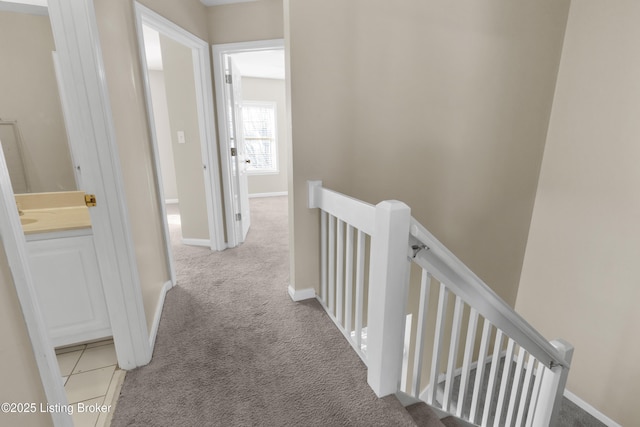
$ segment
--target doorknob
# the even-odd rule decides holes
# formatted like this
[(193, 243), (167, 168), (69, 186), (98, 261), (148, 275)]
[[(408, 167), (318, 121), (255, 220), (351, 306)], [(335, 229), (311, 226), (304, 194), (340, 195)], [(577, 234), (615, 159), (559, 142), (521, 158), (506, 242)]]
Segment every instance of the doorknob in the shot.
[(251, 163), (251, 160), (250, 159), (246, 159), (245, 162), (246, 163)]

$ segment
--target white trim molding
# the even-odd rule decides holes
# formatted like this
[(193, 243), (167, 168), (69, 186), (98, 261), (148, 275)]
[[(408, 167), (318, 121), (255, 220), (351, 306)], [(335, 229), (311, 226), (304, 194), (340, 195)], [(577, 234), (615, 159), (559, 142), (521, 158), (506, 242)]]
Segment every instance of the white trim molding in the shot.
[(261, 193), (257, 193), (249, 194), (249, 198), (260, 198), (273, 197), (284, 196), (288, 196), (288, 191), (284, 191), (282, 192), (275, 192)]
[[(218, 121), (219, 124), (228, 122), (224, 88), (225, 60), (226, 55), (245, 52), (280, 49), (285, 47), (284, 39), (253, 41), (212, 45), (214, 78)], [(227, 219), (235, 217), (234, 200), (237, 191), (233, 183), (233, 160), (231, 155), (228, 131), (227, 126), (218, 126), (220, 159), (224, 199), (225, 213)], [(226, 225), (227, 231), (227, 247), (235, 247), (242, 241), (241, 237), (237, 233), (235, 221), (227, 221)]]
[(165, 204), (179, 204), (179, 199), (165, 199)]
[(289, 295), (293, 301), (297, 302), (310, 299), (316, 298), (316, 292), (314, 288), (310, 288), (297, 290), (290, 285), (289, 284), (288, 289)]
[(156, 311), (154, 315), (154, 319), (151, 327), (149, 339), (149, 343), (152, 350), (154, 349), (163, 308), (167, 292), (173, 287), (173, 283), (171, 281), (167, 281), (163, 286), (156, 307)]
[[(61, 378), (61, 374), (54, 350), (39, 303), (37, 293), (30, 268), (26, 243), (19, 217), (8, 171), (2, 150), (0, 150), (0, 244), (3, 245), (26, 326), (46, 398), (49, 404), (67, 405), (68, 402)], [(51, 413), (54, 426), (59, 427), (73, 427), (72, 417), (64, 411)]]
[(82, 133), (82, 144), (75, 144), (71, 141), (74, 157), (81, 165), (83, 191), (97, 195), (98, 205), (90, 210), (96, 252), (100, 261), (100, 270), (119, 364), (122, 369), (130, 369), (147, 364), (151, 357), (151, 350), (148, 344), (148, 332), (137, 265), (128, 212), (124, 185), (117, 146), (94, 6), (92, 1), (58, 0), (49, 0), (49, 14), (65, 88), (68, 92), (71, 119), (79, 124), (78, 128)]
[(205, 239), (182, 238), (182, 244), (186, 245), (195, 246), (209, 247), (211, 246), (211, 242), (209, 240)]
[(564, 395), (566, 398), (591, 415), (595, 418), (609, 427), (623, 427), (617, 423), (613, 420), (579, 397), (565, 388)]
[[(157, 13), (135, 1), (136, 24), (137, 28), (140, 60), (143, 67), (143, 77), (150, 132), (153, 142), (153, 151), (155, 167), (158, 183), (157, 191), (159, 200), (163, 199), (163, 190), (162, 177), (160, 173), (160, 158), (157, 143), (146, 58), (144, 48), (143, 25), (153, 29), (192, 50), (198, 121), (201, 145), (202, 166), (204, 177), (209, 235), (209, 247), (213, 250), (223, 251), (227, 246), (224, 240), (224, 226), (222, 204), (223, 199), (219, 176), (217, 141), (215, 132), (213, 90), (209, 48), (208, 43), (175, 24)], [(171, 250), (168, 227), (166, 220), (166, 208), (165, 203), (160, 203), (160, 208), (164, 218), (165, 248), (171, 269), (172, 281), (176, 282)]]

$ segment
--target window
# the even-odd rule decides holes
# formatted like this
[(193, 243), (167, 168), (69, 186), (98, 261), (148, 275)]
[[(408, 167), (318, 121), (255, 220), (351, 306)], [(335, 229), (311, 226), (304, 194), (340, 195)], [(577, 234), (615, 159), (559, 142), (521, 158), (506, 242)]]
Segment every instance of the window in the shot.
[(247, 172), (253, 174), (278, 173), (277, 156), (276, 123), (276, 103), (272, 102), (244, 102), (242, 110), (245, 149), (245, 153), (250, 162), (247, 166)]

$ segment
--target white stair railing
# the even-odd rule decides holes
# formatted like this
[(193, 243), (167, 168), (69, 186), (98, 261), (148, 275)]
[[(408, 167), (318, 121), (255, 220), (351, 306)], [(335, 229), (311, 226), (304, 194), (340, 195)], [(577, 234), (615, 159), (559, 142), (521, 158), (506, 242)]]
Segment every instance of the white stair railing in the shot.
[[(483, 426), (548, 426), (554, 423), (565, 386), (573, 350), (571, 345), (561, 340), (549, 342), (520, 316), (417, 221), (412, 218), (410, 232), (411, 260), (421, 268), (421, 279), (417, 331), (413, 338), (414, 355), (410, 394), (461, 418)], [(427, 334), (429, 299), (434, 293), (439, 297), (432, 334)], [(432, 352), (428, 388), (421, 390), (422, 368), (427, 350)], [(455, 301), (452, 309), (448, 301), (450, 296)], [(440, 283), (432, 292), (433, 282)], [(432, 335), (434, 339), (430, 342), (425, 338)], [(481, 322), (481, 335), (477, 336)]]
[(367, 337), (368, 321), (366, 301), (368, 300), (369, 282), (365, 267), (369, 262), (369, 248), (370, 237), (374, 232), (376, 207), (366, 203), (323, 188), (321, 181), (309, 182), (309, 208), (321, 208), (320, 226), (321, 230), (320, 258), (321, 262), (321, 281), (318, 299), (334, 322), (364, 362), (368, 365)]
[[(322, 181), (309, 181), (309, 207), (321, 209), (321, 282), (318, 299), (332, 319), (368, 367), (368, 383), (379, 397), (403, 391), (446, 412), (482, 426), (554, 426), (567, 378), (573, 350), (571, 345), (561, 340), (549, 342), (511, 308), (419, 223), (410, 216), (410, 208), (401, 202), (386, 201), (374, 206), (322, 187)], [(420, 292), (416, 312), (410, 317), (417, 322), (409, 335), (413, 358), (403, 366), (407, 304), (412, 262), (420, 272)], [(437, 302), (437, 306), (430, 307), (429, 298)], [(407, 390), (400, 390), (400, 383), (407, 385)], [(404, 371), (410, 378), (402, 378)]]

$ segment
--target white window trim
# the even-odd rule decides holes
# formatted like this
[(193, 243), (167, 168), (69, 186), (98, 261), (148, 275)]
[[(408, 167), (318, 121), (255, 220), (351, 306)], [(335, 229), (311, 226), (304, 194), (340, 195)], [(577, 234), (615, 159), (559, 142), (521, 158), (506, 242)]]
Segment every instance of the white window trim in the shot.
[[(279, 152), (278, 147), (278, 109), (277, 102), (273, 101), (260, 101), (246, 100), (242, 102), (243, 109), (247, 106), (267, 107), (272, 108), (274, 113), (273, 146), (273, 155), (275, 168), (272, 170), (253, 170), (247, 169), (247, 174), (252, 176), (265, 175), (278, 175), (280, 172), (280, 163), (278, 157)], [(245, 147), (246, 145), (246, 137), (245, 135)]]

